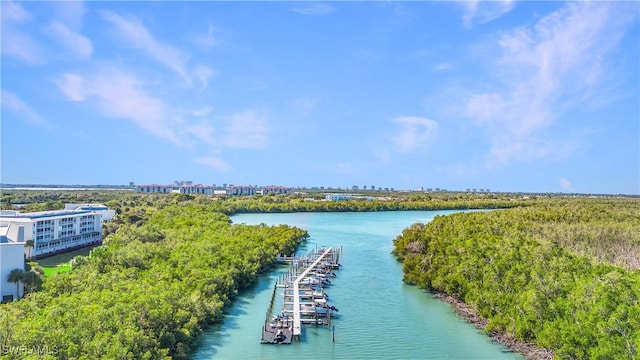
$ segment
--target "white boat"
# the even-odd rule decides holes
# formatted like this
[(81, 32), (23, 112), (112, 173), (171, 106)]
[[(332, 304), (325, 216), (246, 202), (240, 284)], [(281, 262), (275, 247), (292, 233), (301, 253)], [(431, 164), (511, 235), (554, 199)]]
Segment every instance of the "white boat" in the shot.
[(324, 286), (329, 285), (331, 284), (330, 280), (313, 277), (309, 277), (301, 280), (300, 279), (299, 285), (315, 285)]
[(321, 291), (313, 291), (312, 293), (312, 297), (315, 299), (328, 299), (328, 295), (325, 292)]
[(314, 301), (315, 307), (316, 314), (325, 315), (328, 313), (331, 314), (334, 312), (338, 312), (339, 310), (334, 306), (327, 303), (326, 299), (317, 299)]
[(336, 274), (330, 271), (326, 271), (328, 272), (316, 272), (310, 273), (311, 276), (324, 279), (329, 278), (335, 278), (336, 276)]

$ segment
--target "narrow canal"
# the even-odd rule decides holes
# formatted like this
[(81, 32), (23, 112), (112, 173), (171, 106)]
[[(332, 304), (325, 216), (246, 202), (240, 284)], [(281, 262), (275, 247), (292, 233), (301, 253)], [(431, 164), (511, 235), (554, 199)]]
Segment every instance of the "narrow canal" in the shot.
[[(286, 266), (260, 278), (258, 282), (239, 296), (223, 324), (211, 328), (205, 333), (193, 359), (265, 359), (269, 360), (300, 359), (523, 359), (517, 354), (505, 352), (506, 348), (494, 343), (472, 325), (457, 317), (449, 305), (432, 298), (430, 294), (402, 283), (402, 267), (392, 255), (392, 241), (405, 228), (416, 222), (430, 222), (435, 216), (449, 214), (454, 211), (409, 211), (405, 212), (257, 214), (236, 215), (232, 217), (233, 223), (260, 224), (287, 224), (308, 230), (311, 238), (299, 250), (299, 255), (317, 247), (336, 246), (343, 248), (342, 268), (331, 286), (327, 288), (330, 302), (339, 309), (338, 317), (332, 322), (335, 326), (335, 343), (329, 327), (304, 326), (302, 342), (289, 345), (260, 345), (261, 329), (276, 279)], [(283, 289), (278, 289), (279, 296)]]

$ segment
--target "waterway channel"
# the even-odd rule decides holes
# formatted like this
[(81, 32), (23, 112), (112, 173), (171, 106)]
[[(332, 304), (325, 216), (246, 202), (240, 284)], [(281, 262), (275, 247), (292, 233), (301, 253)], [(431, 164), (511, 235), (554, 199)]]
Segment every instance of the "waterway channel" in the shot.
[(309, 250), (326, 246), (342, 246), (341, 269), (327, 291), (330, 302), (339, 309), (339, 317), (334, 320), (335, 338), (330, 327), (304, 326), (302, 341), (288, 345), (260, 345), (261, 329), (276, 280), (288, 267), (282, 266), (268, 274), (263, 275), (255, 285), (240, 294), (222, 324), (212, 327), (205, 332), (193, 359), (259, 359), (272, 360), (295, 359), (465, 359), (523, 359), (519, 354), (511, 353), (455, 314), (449, 305), (433, 298), (429, 293), (402, 282), (402, 267), (391, 253), (393, 246), (392, 241), (405, 228), (416, 222), (429, 223), (435, 216), (449, 214), (455, 211), (403, 211), (399, 212), (259, 214), (241, 214), (232, 216), (233, 223), (260, 224), (287, 224), (308, 230), (311, 238), (299, 249), (298, 254), (306, 254)]

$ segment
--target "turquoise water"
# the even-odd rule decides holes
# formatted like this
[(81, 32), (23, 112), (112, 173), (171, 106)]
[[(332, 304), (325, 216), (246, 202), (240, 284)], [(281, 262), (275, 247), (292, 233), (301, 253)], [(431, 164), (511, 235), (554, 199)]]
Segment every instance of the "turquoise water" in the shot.
[(311, 238), (299, 249), (299, 254), (305, 254), (311, 249), (324, 246), (342, 246), (343, 254), (341, 261), (343, 268), (338, 271), (331, 287), (327, 288), (331, 303), (339, 309), (339, 317), (332, 322), (335, 327), (335, 343), (329, 327), (304, 326), (301, 342), (288, 345), (260, 345), (261, 329), (276, 279), (287, 267), (283, 266), (270, 274), (264, 276), (251, 288), (243, 292), (236, 300), (224, 323), (208, 329), (192, 359), (306, 359), (523, 359), (517, 354), (503, 352), (504, 348), (500, 345), (492, 343), (490, 339), (472, 325), (457, 317), (448, 304), (434, 299), (429, 293), (402, 283), (402, 268), (392, 255), (392, 241), (403, 229), (416, 222), (428, 222), (438, 215), (450, 214), (455, 211), (407, 211), (400, 212), (259, 214), (245, 214), (232, 216), (233, 223), (260, 224), (288, 224), (308, 230)]

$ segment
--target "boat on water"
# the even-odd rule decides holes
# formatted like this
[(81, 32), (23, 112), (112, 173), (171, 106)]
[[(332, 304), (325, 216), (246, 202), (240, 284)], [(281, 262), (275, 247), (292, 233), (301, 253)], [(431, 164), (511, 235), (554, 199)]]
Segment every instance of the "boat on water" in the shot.
[(338, 310), (335, 306), (325, 305), (316, 305), (315, 308), (315, 312), (319, 315), (325, 315), (329, 314), (330, 316), (334, 317), (336, 316), (335, 312), (338, 312)]
[(313, 277), (303, 278), (299, 283), (299, 285), (303, 286), (307, 285), (318, 286), (327, 286), (331, 284), (331, 283), (328, 279), (324, 279)]
[(311, 293), (313, 299), (327, 299), (329, 298), (328, 294), (327, 294), (323, 291), (313, 291), (312, 294)]
[[(293, 339), (300, 340), (301, 324), (331, 325), (331, 318), (333, 318), (339, 310), (334, 306), (327, 303), (329, 297), (323, 289), (333, 283), (328, 279), (337, 277), (334, 271), (342, 266), (337, 263), (340, 253), (329, 247), (309, 254), (308, 258), (297, 258), (293, 256), (279, 256), (278, 260), (291, 262), (290, 269), (286, 276), (282, 276), (282, 281), (276, 283), (269, 310), (263, 329), (261, 343), (266, 344), (290, 344)], [(270, 317), (276, 292), (280, 292), (283, 299), (281, 313)], [(276, 289), (284, 289), (280, 291)]]
[(314, 300), (315, 312), (320, 315), (325, 315), (329, 313), (329, 314), (333, 316), (333, 312), (339, 312), (338, 308), (334, 306), (327, 303), (326, 299), (318, 299)]
[(322, 268), (325, 269), (338, 269), (342, 267), (343, 266), (339, 263), (326, 262), (322, 262), (318, 265)]
[(328, 272), (315, 272), (308, 274), (313, 277), (325, 279), (330, 278), (335, 278), (336, 276), (336, 274), (330, 271), (326, 271)]

